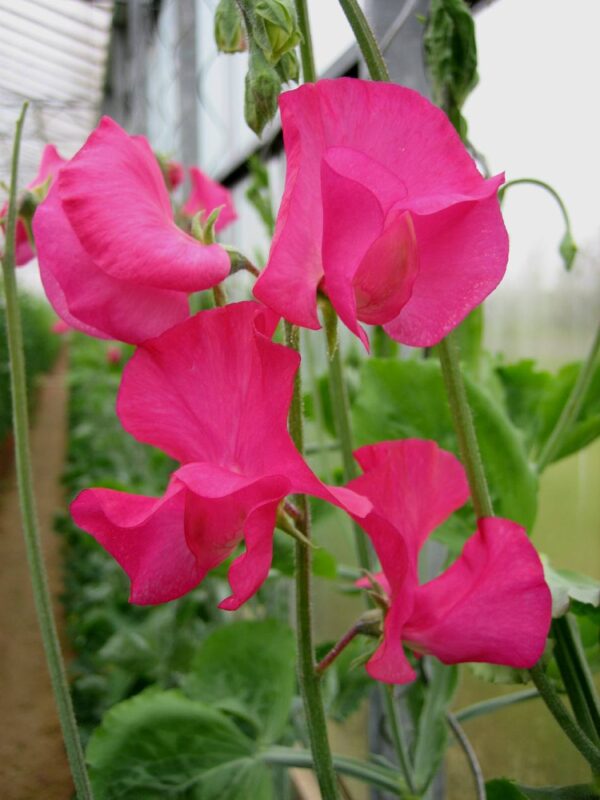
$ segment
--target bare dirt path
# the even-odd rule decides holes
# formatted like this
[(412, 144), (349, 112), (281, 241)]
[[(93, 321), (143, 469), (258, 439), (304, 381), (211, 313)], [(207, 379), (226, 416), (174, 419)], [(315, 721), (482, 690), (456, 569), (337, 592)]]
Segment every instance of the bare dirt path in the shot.
[[(69, 800), (73, 792), (36, 619), (21, 529), (13, 463), (0, 473), (0, 799), (12, 800)], [(56, 603), (57, 614), (61, 613), (57, 599), (61, 589), (61, 571), (59, 541), (52, 531), (53, 515), (65, 504), (59, 479), (65, 458), (67, 399), (65, 384), (66, 357), (64, 351), (52, 374), (43, 379), (39, 390), (31, 435), (32, 454), (41, 531), (51, 590)], [(7, 450), (3, 449), (1, 458), (6, 459)]]

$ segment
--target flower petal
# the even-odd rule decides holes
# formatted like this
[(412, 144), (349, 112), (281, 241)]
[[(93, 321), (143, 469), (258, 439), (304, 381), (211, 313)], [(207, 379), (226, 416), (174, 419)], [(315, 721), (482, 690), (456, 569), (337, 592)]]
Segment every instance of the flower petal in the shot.
[(300, 357), (294, 351), (272, 342), (262, 332), (274, 315), (256, 302), (242, 302), (200, 313), (140, 347), (125, 368), (117, 403), (117, 411), (125, 428), (138, 439), (162, 449), (178, 461), (214, 463), (247, 475), (287, 474), (286, 457), (296, 452), (287, 431), (287, 414)]
[(383, 232), (384, 215), (380, 204), (373, 193), (354, 180), (344, 177), (334, 170), (324, 157), (321, 167), (321, 179), (323, 206), (323, 229), (322, 252), (326, 291), (335, 309), (346, 326), (368, 347), (368, 338), (358, 323), (356, 316), (356, 301), (352, 282), (362, 260), (372, 244)]
[(223, 186), (206, 175), (196, 167), (189, 167), (189, 173), (192, 186), (190, 194), (182, 209), (183, 213), (189, 216), (193, 216), (199, 212), (204, 211), (203, 220), (215, 209), (222, 206), (215, 228), (217, 232), (222, 230), (238, 218), (234, 207), (231, 193)]
[(323, 274), (321, 254), (322, 212), (315, 200), (315, 194), (320, 184), (321, 154), (324, 149), (321, 114), (318, 95), (310, 91), (302, 94), (302, 102), (298, 103), (294, 92), (283, 93), (279, 98), (286, 157), (286, 181), (267, 265), (255, 284), (253, 292), (256, 298), (295, 324), (314, 329), (320, 328), (316, 305), (316, 291)]
[(551, 620), (551, 594), (545, 581), (542, 564), (524, 529), (509, 520), (498, 518), (479, 519), (477, 534), (470, 538), (456, 562), (440, 576), (417, 590), (413, 613), (404, 629), (403, 638), (412, 646), (436, 656), (445, 663), (481, 661), (521, 668), (530, 668), (538, 661), (543, 652)]
[(462, 203), (428, 216), (413, 215), (419, 251), (420, 267), (412, 288), (412, 295), (395, 319), (384, 326), (386, 331), (394, 339), (410, 346), (433, 346), (462, 321), (466, 315), (495, 289), (504, 275), (508, 258), (508, 239), (496, 195), (480, 201)]
[(413, 285), (419, 272), (419, 261), (418, 250), (414, 227), (410, 213), (392, 210), (387, 216), (382, 234), (371, 245), (360, 263), (352, 281), (356, 302), (358, 318), (365, 323), (383, 325), (396, 317), (410, 298)]
[(105, 117), (74, 158), (60, 170), (56, 182), (62, 204), (75, 234), (88, 255), (100, 269), (110, 276), (137, 284), (184, 292), (198, 291), (214, 286), (229, 274), (230, 264), (228, 254), (218, 245), (203, 246), (175, 226), (167, 190), (158, 164), (147, 142), (141, 137), (130, 137), (111, 119)]
[[(414, 439), (388, 441), (360, 448), (353, 454), (365, 473), (349, 483), (348, 487), (370, 499), (376, 512), (395, 528), (406, 542), (411, 558), (415, 564), (421, 546), (430, 533), (456, 510), (465, 503), (469, 496), (469, 489), (464, 469), (455, 456), (439, 447), (434, 441)], [(382, 561), (382, 566), (387, 575), (388, 570)]]
[(216, 466), (207, 464), (189, 464), (176, 471), (176, 477), (189, 489), (186, 505), (186, 537), (190, 548), (196, 556), (199, 569), (203, 575), (228, 558), (244, 537), (247, 550), (233, 562), (229, 571), (229, 579), (233, 594), (219, 605), (226, 610), (235, 610), (257, 592), (268, 575), (272, 559), (273, 538), (277, 506), (290, 489), (289, 480), (281, 475), (257, 479), (245, 477)]
[(185, 491), (180, 483), (172, 482), (162, 498), (154, 498), (105, 489), (89, 489), (80, 493), (71, 505), (71, 513), (76, 524), (95, 538), (119, 563), (131, 580), (130, 601), (142, 605), (166, 602), (178, 598), (193, 589), (202, 578), (193, 553), (187, 545), (184, 530)]
[(38, 254), (41, 278), (48, 298), (58, 315), (69, 325), (88, 334), (102, 338), (111, 338), (136, 344), (163, 331), (186, 318), (189, 314), (187, 297), (184, 293), (158, 289), (116, 279), (98, 269), (80, 245), (62, 208), (55, 184), (37, 210), (33, 219), (33, 228)]

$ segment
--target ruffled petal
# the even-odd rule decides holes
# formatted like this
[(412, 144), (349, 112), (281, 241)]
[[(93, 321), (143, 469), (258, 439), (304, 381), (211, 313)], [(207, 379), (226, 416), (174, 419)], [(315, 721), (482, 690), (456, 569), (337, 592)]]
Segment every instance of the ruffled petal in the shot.
[(360, 338), (368, 349), (368, 339), (362, 328), (358, 325), (353, 280), (363, 258), (373, 243), (383, 233), (384, 213), (375, 195), (360, 184), (337, 173), (324, 157), (321, 167), (321, 178), (323, 209), (323, 231), (322, 252), (325, 281), (325, 290), (341, 319), (352, 332)]
[(279, 100), (286, 156), (286, 181), (267, 265), (255, 284), (253, 292), (256, 298), (295, 324), (314, 329), (320, 328), (316, 304), (317, 287), (323, 276), (321, 253), (322, 213), (316, 193), (320, 184), (321, 154), (324, 148), (321, 114), (318, 95), (310, 92), (302, 94), (304, 102), (297, 104), (294, 91), (281, 94)]
[(382, 234), (373, 242), (364, 256), (353, 278), (353, 285), (358, 319), (369, 324), (383, 325), (396, 317), (411, 297), (413, 285), (417, 277), (419, 269), (419, 257), (414, 227), (410, 213), (392, 210), (387, 216)]
[(186, 318), (189, 314), (187, 297), (184, 293), (158, 289), (113, 278), (98, 268), (82, 248), (62, 208), (55, 184), (37, 210), (33, 219), (33, 228), (38, 254), (41, 278), (48, 298), (58, 315), (72, 327), (99, 338), (111, 338), (136, 344), (156, 335)]
[(294, 351), (274, 343), (262, 332), (270, 327), (274, 318), (269, 310), (254, 302), (243, 302), (200, 313), (140, 347), (125, 368), (117, 402), (117, 412), (125, 428), (136, 438), (160, 448), (179, 461), (218, 464), (246, 475), (287, 474), (286, 457), (296, 452), (287, 433), (287, 414), (300, 357)]
[(223, 205), (214, 229), (219, 232), (238, 218), (234, 207), (231, 193), (223, 186), (206, 175), (196, 167), (189, 167), (189, 173), (192, 186), (188, 199), (181, 209), (187, 216), (193, 216), (199, 212), (204, 212), (203, 220), (215, 209)]
[(413, 612), (404, 629), (403, 637), (409, 646), (434, 655), (445, 663), (487, 662), (519, 668), (530, 668), (539, 660), (544, 649), (551, 620), (551, 594), (545, 581), (542, 564), (524, 529), (509, 520), (498, 518), (479, 519), (477, 533), (467, 542), (461, 555), (453, 565), (440, 576), (417, 590)]
[(188, 489), (186, 508), (186, 537), (190, 548), (195, 555), (201, 573), (205, 574), (231, 555), (241, 540), (245, 539), (246, 551), (231, 564), (229, 578), (233, 594), (219, 605), (227, 610), (235, 610), (258, 590), (268, 575), (272, 558), (273, 537), (277, 506), (290, 489), (290, 482), (286, 477), (277, 475), (260, 478), (249, 478), (210, 464), (187, 464), (174, 474)]
[(114, 121), (105, 117), (75, 157), (59, 171), (56, 182), (63, 207), (79, 242), (96, 266), (110, 276), (136, 284), (189, 293), (209, 288), (223, 280), (229, 274), (230, 262), (227, 253), (217, 245), (204, 246), (176, 227), (172, 215), (168, 193), (158, 164), (147, 142), (141, 137), (129, 137)]
[[(455, 456), (439, 447), (434, 441), (414, 439), (378, 443), (360, 448), (354, 454), (364, 474), (347, 485), (355, 491), (366, 496), (372, 501), (375, 511), (394, 528), (405, 542), (412, 560), (415, 564), (421, 546), (430, 533), (466, 502), (469, 496), (469, 489), (464, 469)], [(395, 584), (382, 561), (382, 566), (392, 585)]]
[(131, 582), (130, 601), (141, 605), (161, 603), (176, 599), (193, 589), (203, 577), (198, 567), (193, 553), (187, 545), (184, 529), (185, 490), (181, 484), (173, 481), (162, 498), (156, 498), (105, 489), (89, 489), (80, 493), (71, 505), (71, 513), (76, 524), (89, 533), (113, 556), (127, 574)]
[(391, 338), (411, 346), (433, 346), (455, 327), (496, 288), (504, 274), (508, 258), (508, 237), (503, 221), (497, 196), (492, 196), (484, 200), (461, 203), (438, 213), (425, 216), (413, 215), (419, 252), (420, 266), (412, 290), (412, 295), (397, 317), (384, 326)]
[(372, 678), (385, 683), (396, 684), (402, 684), (410, 682), (416, 678), (416, 674), (405, 654), (401, 638), (402, 629), (406, 619), (407, 613), (399, 601), (392, 605), (385, 618), (383, 640), (374, 654), (366, 664), (367, 671)]

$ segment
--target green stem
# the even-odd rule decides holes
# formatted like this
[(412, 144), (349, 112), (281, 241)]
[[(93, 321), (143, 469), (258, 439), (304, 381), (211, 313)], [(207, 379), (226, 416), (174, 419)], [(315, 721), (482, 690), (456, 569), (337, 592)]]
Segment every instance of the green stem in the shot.
[(576, 621), (569, 614), (553, 620), (552, 631), (555, 641), (554, 656), (558, 667), (576, 719), (578, 723), (587, 736), (598, 745), (600, 744), (600, 706), (593, 679), (583, 652)]
[[(311, 569), (312, 553), (311, 548), (297, 541), (295, 545), (296, 563), (295, 577), (296, 585), (296, 610), (299, 684), (302, 693), (315, 769), (323, 800), (337, 800), (338, 796), (336, 776), (333, 767), (319, 677), (315, 669), (312, 624), (311, 593)], [(303, 453), (304, 445), (301, 378), (299, 369), (296, 375), (289, 417), (290, 434), (299, 452)], [(311, 534), (310, 509), (306, 495), (299, 495), (296, 501), (301, 516), (297, 524), (304, 537), (310, 541)], [(299, 352), (299, 329), (285, 322), (286, 345)]]
[[(557, 191), (549, 184), (539, 179), (528, 177), (507, 181), (499, 190), (499, 199), (502, 200), (508, 188), (518, 185), (531, 185), (539, 187), (547, 191), (554, 199), (558, 205), (566, 227), (566, 234), (573, 243), (571, 222), (566, 205)], [(571, 269), (569, 264), (566, 269)]]
[(449, 726), (459, 745), (465, 754), (474, 780), (477, 800), (486, 800), (486, 792), (484, 776), (475, 751), (469, 740), (454, 714), (447, 712), (446, 717)]
[(526, 689), (521, 691), (479, 702), (468, 706), (455, 712), (454, 715), (457, 721), (464, 722), (502, 709), (507, 707), (538, 698), (539, 696), (537, 689)]
[(393, 686), (388, 684), (384, 686), (384, 690), (382, 694), (386, 708), (386, 712), (390, 725), (395, 752), (396, 752), (404, 778), (412, 794), (416, 792), (412, 771), (412, 766), (409, 759), (408, 752), (408, 748), (404, 739), (401, 725), (398, 716), (395, 700)]
[[(353, 454), (353, 440), (350, 417), (349, 402), (346, 383), (344, 378), (340, 344), (337, 327), (337, 315), (329, 303), (328, 303), (323, 305), (324, 328), (328, 346), (328, 350), (331, 354), (328, 360), (329, 378), (332, 408), (334, 423), (342, 454), (343, 476), (345, 483), (358, 476), (358, 470)], [(364, 570), (371, 571), (373, 567), (373, 562), (367, 538), (357, 523), (353, 521), (353, 528), (356, 554), (360, 568)]]
[(373, 32), (357, 0), (338, 0), (352, 29), (372, 79), (378, 81), (390, 81), (388, 69)]
[(457, 437), (460, 453), (466, 470), (476, 516), (480, 518), (493, 516), (493, 509), (479, 448), (473, 419), (460, 366), (458, 345), (454, 334), (450, 334), (437, 345), (447, 395)]
[(600, 750), (581, 729), (572, 718), (563, 704), (552, 684), (542, 669), (539, 664), (530, 669), (530, 674), (535, 685), (549, 710), (572, 743), (591, 766), (594, 774), (600, 774)]
[(545, 469), (559, 452), (566, 434), (576, 420), (580, 412), (588, 390), (590, 386), (600, 351), (600, 325), (585, 361), (581, 367), (576, 381), (569, 397), (554, 428), (546, 442), (538, 459), (536, 469), (540, 473)]
[(13, 149), (5, 250), (2, 267), (6, 307), (6, 321), (10, 368), (16, 467), (23, 530), (38, 621), (70, 767), (79, 800), (90, 800), (93, 796), (88, 777), (71, 700), (67, 678), (52, 610), (52, 602), (41, 548), (34, 494), (29, 442), (28, 409), (23, 342), (15, 272), (15, 251), (16, 205), (20, 143), (27, 104), (24, 105), (17, 123)]
[(304, 82), (316, 82), (317, 78), (310, 25), (307, 4), (307, 0), (295, 0), (299, 28), (302, 35), (302, 40), (300, 44), (300, 50)]
[[(364, 782), (391, 792), (401, 798), (407, 796), (404, 787), (399, 784), (397, 773), (393, 770), (379, 765), (363, 762), (350, 757), (333, 755), (333, 763), (335, 770), (341, 774), (356, 778)], [(311, 753), (307, 751), (278, 746), (274, 746), (263, 752), (260, 757), (266, 764), (300, 768), (311, 768), (314, 763)]]

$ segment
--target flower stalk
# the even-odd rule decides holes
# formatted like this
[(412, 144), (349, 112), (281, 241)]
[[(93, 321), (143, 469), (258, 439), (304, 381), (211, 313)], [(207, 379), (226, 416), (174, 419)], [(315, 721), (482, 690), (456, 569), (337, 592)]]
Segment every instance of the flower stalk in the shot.
[(72, 705), (68, 683), (52, 609), (52, 601), (42, 552), (34, 493), (29, 441), (28, 409), (23, 342), (15, 272), (15, 236), (17, 211), (16, 207), (20, 145), (27, 104), (25, 102), (17, 122), (12, 157), (5, 251), (2, 268), (6, 307), (7, 340), (9, 353), (16, 469), (24, 536), (37, 615), (64, 740), (73, 779), (79, 800), (92, 800), (93, 795), (89, 780)]
[(362, 9), (357, 0), (338, 0), (352, 29), (368, 69), (371, 79), (379, 81), (390, 81), (388, 69), (374, 34), (368, 22)]
[(298, 25), (302, 38), (300, 45), (300, 49), (303, 78), (304, 82), (315, 82), (317, 78), (309, 17), (308, 13), (307, 0), (295, 0), (296, 11), (298, 20)]
[[(337, 782), (333, 766), (319, 676), (315, 668), (311, 600), (311, 573), (312, 551), (303, 542), (295, 541), (296, 568), (295, 572), (296, 594), (296, 621), (298, 652), (298, 677), (304, 704), (314, 766), (323, 800), (338, 800)], [(289, 416), (289, 426), (290, 434), (299, 452), (303, 453), (304, 445), (301, 378), (299, 369), (295, 379), (293, 396)], [(304, 538), (310, 541), (311, 537), (310, 509), (306, 495), (300, 495), (295, 499), (301, 515), (297, 525)], [(285, 322), (286, 345), (299, 352), (299, 328)]]

